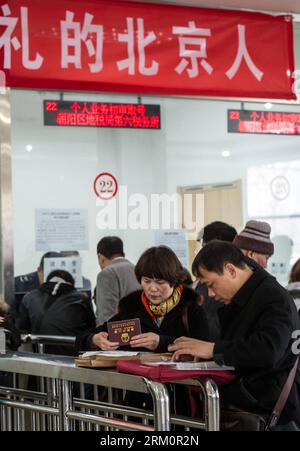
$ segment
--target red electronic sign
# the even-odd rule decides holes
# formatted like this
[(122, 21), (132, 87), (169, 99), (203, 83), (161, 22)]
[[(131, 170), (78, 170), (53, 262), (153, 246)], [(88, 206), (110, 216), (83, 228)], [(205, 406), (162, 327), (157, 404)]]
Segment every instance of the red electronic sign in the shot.
[(239, 110), (228, 110), (228, 132), (233, 133), (267, 134), (290, 135), (300, 135), (300, 113), (292, 112), (279, 112), (255, 110), (251, 111)]
[(121, 128), (144, 129), (154, 130), (161, 128), (160, 105), (131, 104), (119, 103), (89, 102), (79, 101), (44, 100), (44, 125), (54, 126), (89, 127), (112, 128)]

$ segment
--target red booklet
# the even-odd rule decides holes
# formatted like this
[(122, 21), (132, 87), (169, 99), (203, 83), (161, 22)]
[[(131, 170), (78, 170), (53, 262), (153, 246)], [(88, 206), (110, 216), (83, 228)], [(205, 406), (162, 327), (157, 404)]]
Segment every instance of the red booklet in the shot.
[(140, 319), (136, 318), (137, 319), (132, 319), (120, 321), (110, 322), (107, 323), (107, 328), (109, 339), (109, 341), (114, 342), (118, 342), (120, 346), (127, 345), (130, 341), (132, 337), (141, 333)]

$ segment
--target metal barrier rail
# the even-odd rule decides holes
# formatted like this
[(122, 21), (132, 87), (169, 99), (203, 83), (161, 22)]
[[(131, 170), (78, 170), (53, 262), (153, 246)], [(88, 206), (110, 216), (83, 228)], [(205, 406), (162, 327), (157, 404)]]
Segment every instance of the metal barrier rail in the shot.
[[(163, 384), (141, 377), (108, 370), (97, 370), (85, 368), (74, 368), (74, 357), (43, 355), (44, 345), (49, 344), (61, 345), (74, 343), (75, 337), (36, 335), (27, 334), (22, 336), (23, 343), (37, 344), (39, 354), (17, 353), (13, 355), (0, 357), (0, 371), (8, 371), (14, 374), (14, 388), (0, 387), (1, 430), (6, 430), (13, 427), (18, 430), (78, 430), (122, 430), (167, 431), (178, 425), (183, 426), (185, 430), (196, 429), (204, 429), (210, 431), (219, 431), (219, 394), (217, 385), (210, 379), (182, 381), (178, 384), (199, 385), (204, 393), (204, 408), (205, 416), (204, 420), (174, 415), (170, 417), (169, 398), (168, 392)], [(113, 389), (129, 390), (142, 393), (149, 393), (152, 397), (154, 408), (154, 413), (128, 406), (118, 405), (113, 402)], [(24, 390), (24, 383), (19, 384), (26, 375), (33, 375), (39, 377), (39, 391)], [(94, 400), (85, 400), (84, 387), (87, 383), (93, 385)], [(108, 391), (108, 402), (99, 402), (98, 386), (105, 387)], [(80, 399), (74, 398), (72, 392), (72, 382), (78, 382), (80, 386)], [(128, 421), (128, 417), (135, 418), (137, 422)], [(3, 416), (7, 414), (7, 422), (3, 421)], [(30, 413), (30, 419), (25, 415)]]
[(21, 338), (21, 339), (23, 343), (29, 343), (50, 344), (62, 345), (67, 344), (74, 344), (75, 342), (75, 337), (73, 336), (61, 336), (45, 335), (23, 334), (22, 333)]
[(45, 335), (23, 334), (21, 336), (21, 340), (23, 344), (29, 344), (33, 345), (33, 350), (40, 354), (44, 354), (46, 344), (47, 345), (57, 346), (64, 345), (74, 345), (75, 343), (76, 337), (72, 336), (63, 336)]
[[(153, 412), (143, 410), (121, 405), (113, 405), (109, 403), (102, 403), (90, 400), (74, 399), (73, 407), (75, 410), (66, 413), (69, 418), (96, 424), (103, 425), (125, 430), (150, 431), (154, 431), (154, 427), (149, 426), (149, 422), (153, 423), (154, 417)], [(47, 402), (47, 394), (16, 389), (8, 389), (0, 388), (0, 407), (10, 407), (21, 410), (26, 410), (32, 413), (42, 413), (54, 416), (60, 415), (58, 409), (38, 405), (24, 401), (29, 399)], [(194, 419), (182, 416), (172, 415), (169, 422), (173, 425), (179, 425), (187, 430), (190, 428), (197, 429), (206, 429), (206, 423), (198, 419)], [(103, 417), (104, 413), (109, 414), (114, 414), (120, 417), (135, 417), (143, 421), (144, 426), (133, 422), (127, 423), (124, 428), (124, 420), (116, 420), (112, 418)], [(94, 412), (94, 415), (77, 413), (76, 408), (83, 412), (88, 410)], [(10, 400), (13, 398), (20, 398), (24, 400), (21, 402)], [(1, 424), (1, 430), (8, 430), (3, 427), (3, 421)], [(22, 430), (22, 427), (19, 423), (18, 430)], [(1, 399), (1, 395), (6, 395), (6, 398)], [(51, 429), (55, 431), (60, 429)]]
[[(4, 371), (21, 375), (31, 375), (41, 377), (45, 377), (50, 380), (52, 386), (47, 395), (46, 401), (51, 408), (57, 404), (59, 419), (59, 430), (73, 430), (72, 419), (91, 421), (90, 412), (75, 412), (73, 407), (72, 382), (86, 383), (125, 390), (129, 390), (140, 393), (148, 393), (152, 396), (154, 407), (154, 415), (153, 419), (154, 423), (152, 430), (156, 430), (165, 431), (170, 430), (169, 401), (168, 393), (164, 385), (154, 381), (147, 381), (142, 377), (124, 374), (120, 374), (115, 371), (104, 370), (100, 371), (83, 368), (76, 368), (74, 364), (74, 358), (62, 356), (38, 355), (30, 353), (17, 353), (0, 357), (0, 371)], [(26, 411), (32, 406), (32, 411), (38, 411), (42, 414), (42, 409), (33, 407), (35, 404), (29, 404), (25, 402), (25, 394), (11, 391), (7, 396), (12, 397), (12, 396), (20, 398), (11, 400), (6, 406), (10, 408), (14, 406), (17, 410), (23, 410), (20, 401), (25, 404)], [(111, 422), (111, 427), (121, 429), (139, 429), (139, 423), (132, 425), (128, 421), (128, 425), (123, 422), (116, 422), (113, 418)], [(102, 424), (109, 425), (109, 413), (106, 412), (108, 420), (102, 421)], [(5, 405), (3, 397), (1, 401), (1, 408), (4, 409)], [(1, 398), (3, 394), (4, 387), (1, 391)], [(25, 425), (25, 420), (24, 418), (22, 424)], [(100, 420), (94, 422), (100, 424)]]

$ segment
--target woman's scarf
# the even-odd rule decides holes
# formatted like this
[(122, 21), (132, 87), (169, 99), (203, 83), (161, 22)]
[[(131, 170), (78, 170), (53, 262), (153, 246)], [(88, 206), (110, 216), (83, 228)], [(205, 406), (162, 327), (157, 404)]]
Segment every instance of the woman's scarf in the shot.
[(183, 289), (182, 285), (177, 286), (179, 287), (174, 288), (172, 295), (166, 300), (162, 302), (158, 305), (153, 304), (146, 296), (145, 292), (143, 290), (141, 297), (144, 306), (149, 314), (156, 323), (159, 328), (166, 314), (168, 313), (179, 303)]

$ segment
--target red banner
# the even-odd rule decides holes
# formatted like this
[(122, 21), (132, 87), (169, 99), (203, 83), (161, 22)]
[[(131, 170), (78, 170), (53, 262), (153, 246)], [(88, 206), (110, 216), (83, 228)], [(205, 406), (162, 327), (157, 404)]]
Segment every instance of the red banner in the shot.
[(43, 0), (2, 0), (0, 4), (0, 84), (12, 87), (65, 90), (80, 90), (192, 96), (295, 99), (292, 87), (294, 69), (292, 16), (272, 16), (267, 14), (167, 5), (134, 3), (109, 0), (52, 0), (48, 3)]

